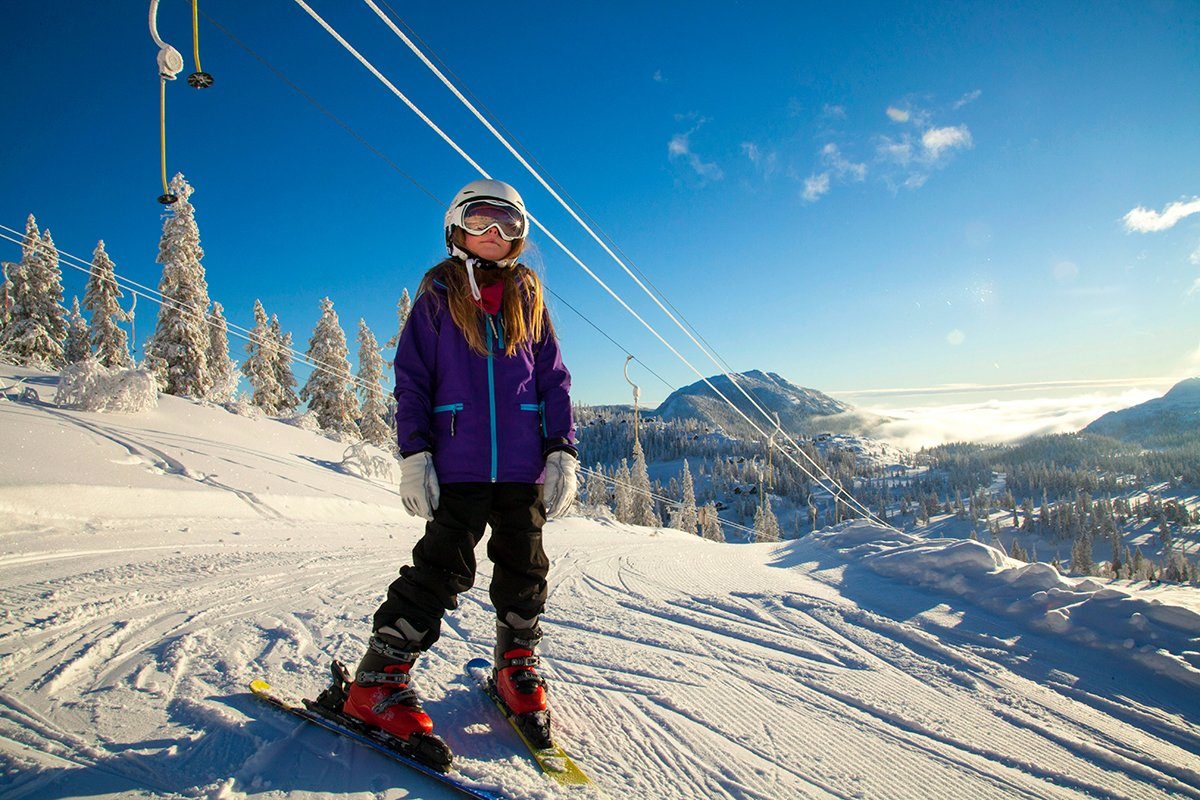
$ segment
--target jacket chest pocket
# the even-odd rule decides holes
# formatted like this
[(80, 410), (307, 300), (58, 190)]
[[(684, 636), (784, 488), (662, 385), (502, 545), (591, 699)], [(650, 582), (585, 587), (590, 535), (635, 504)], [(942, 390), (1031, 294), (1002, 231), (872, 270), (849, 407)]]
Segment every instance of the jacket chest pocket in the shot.
[(456, 432), (456, 421), (458, 413), (462, 411), (464, 407), (464, 403), (451, 403), (435, 406), (433, 409), (435, 425), (443, 424), (447, 426), (450, 436), (454, 436)]

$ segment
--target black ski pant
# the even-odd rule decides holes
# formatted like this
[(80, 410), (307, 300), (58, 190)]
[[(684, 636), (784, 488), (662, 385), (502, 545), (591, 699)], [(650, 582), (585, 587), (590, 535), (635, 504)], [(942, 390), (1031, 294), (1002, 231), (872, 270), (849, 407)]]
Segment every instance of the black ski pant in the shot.
[(527, 619), (543, 613), (546, 599), (549, 560), (543, 548), (542, 533), (546, 515), (541, 484), (471, 482), (441, 484), (439, 504), (412, 554), (412, 564), (401, 567), (400, 576), (389, 586), (386, 599), (374, 615), (374, 630), (393, 624), (402, 617), (418, 630), (428, 631), (421, 645), (425, 650), (438, 640), (443, 612), (457, 608), (457, 595), (473, 587), (476, 573), (475, 549), (488, 526), (492, 529), (486, 550), (494, 566), (489, 595), (497, 615), (502, 620), (512, 611)]

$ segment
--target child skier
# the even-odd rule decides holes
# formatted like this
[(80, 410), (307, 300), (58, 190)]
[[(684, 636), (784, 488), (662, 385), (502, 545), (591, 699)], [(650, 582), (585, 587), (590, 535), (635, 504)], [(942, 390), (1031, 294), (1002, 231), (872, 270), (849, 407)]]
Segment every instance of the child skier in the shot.
[(568, 373), (543, 300), (543, 287), (536, 273), (517, 261), (528, 235), (528, 220), (520, 194), (503, 182), (480, 179), (459, 191), (445, 214), (445, 239), (450, 256), (424, 275), (409, 318), (402, 331), (395, 360), (398, 444), (403, 458), (400, 492), (406, 511), (427, 520), (425, 532), (376, 613), (368, 651), (359, 664), (343, 708), (346, 713), (405, 741), (428, 760), (450, 764), (449, 750), (435, 735), (409, 679), (415, 659), (438, 640), (443, 613), (456, 607), (456, 596), (472, 586), (476, 573), (475, 548), (490, 525), (487, 553), (495, 566), (489, 593), (497, 616), (493, 675), (498, 693), (536, 746), (550, 745), (550, 722), (543, 679), (536, 672), (549, 564), (541, 539), (544, 520), (562, 515), (575, 497), (577, 462)]

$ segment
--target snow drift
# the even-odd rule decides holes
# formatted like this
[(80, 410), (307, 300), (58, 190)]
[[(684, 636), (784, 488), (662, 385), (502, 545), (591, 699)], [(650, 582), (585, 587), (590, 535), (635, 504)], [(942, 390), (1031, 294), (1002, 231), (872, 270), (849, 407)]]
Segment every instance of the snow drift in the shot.
[(1040, 629), (1062, 635), (1080, 643), (1131, 658), (1190, 687), (1200, 689), (1200, 601), (1194, 590), (1183, 588), (1165, 590), (1166, 598), (1152, 597), (1132, 589), (1104, 585), (1094, 579), (1075, 579), (1063, 576), (1049, 563), (1027, 563), (1010, 558), (998, 549), (973, 540), (922, 538), (857, 520), (813, 535), (813, 539), (849, 558), (858, 559), (875, 573), (947, 592)]

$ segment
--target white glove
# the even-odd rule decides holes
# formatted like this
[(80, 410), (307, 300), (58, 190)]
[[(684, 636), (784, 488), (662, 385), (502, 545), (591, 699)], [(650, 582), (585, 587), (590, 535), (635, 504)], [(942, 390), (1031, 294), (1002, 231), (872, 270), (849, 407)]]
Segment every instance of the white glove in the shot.
[(566, 450), (556, 450), (547, 456), (545, 469), (544, 504), (547, 510), (547, 519), (554, 519), (564, 515), (574, 501), (577, 493), (577, 475), (578, 459)]
[(433, 512), (438, 506), (440, 495), (440, 487), (430, 452), (423, 451), (404, 458), (401, 464), (401, 478), (399, 486), (399, 492), (404, 507), (409, 514), (429, 520), (433, 520)]

